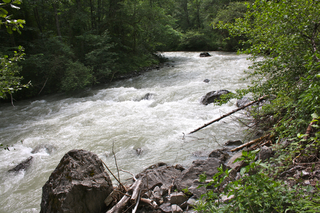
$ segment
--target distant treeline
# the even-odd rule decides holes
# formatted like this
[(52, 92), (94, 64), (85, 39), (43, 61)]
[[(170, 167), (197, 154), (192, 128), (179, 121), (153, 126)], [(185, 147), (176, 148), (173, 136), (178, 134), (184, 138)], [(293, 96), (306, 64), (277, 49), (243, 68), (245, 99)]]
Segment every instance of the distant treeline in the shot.
[(221, 21), (232, 22), (235, 18), (243, 16), (247, 8), (243, 2), (234, 2), (230, 0), (85, 0), (24, 0), (19, 5), (20, 9), (13, 7), (6, 8), (12, 19), (21, 19), (27, 21), (20, 33), (8, 33), (5, 27), (0, 27), (0, 55), (11, 55), (20, 44), (25, 50), (24, 60), (20, 61), (20, 74), (23, 78), (22, 83), (32, 82), (30, 87), (13, 94), (15, 99), (33, 97), (39, 95), (73, 91), (97, 84), (109, 82), (117, 76), (159, 63), (163, 59), (156, 54), (159, 51), (212, 51), (216, 50), (233, 51), (238, 50), (241, 37), (228, 39), (228, 30), (213, 29), (212, 24)]

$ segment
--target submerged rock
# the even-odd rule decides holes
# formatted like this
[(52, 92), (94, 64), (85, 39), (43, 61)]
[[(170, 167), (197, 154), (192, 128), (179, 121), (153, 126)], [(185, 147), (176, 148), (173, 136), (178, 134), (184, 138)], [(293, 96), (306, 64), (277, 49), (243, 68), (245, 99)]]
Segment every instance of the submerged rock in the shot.
[(200, 57), (210, 57), (211, 55), (207, 52), (202, 52), (201, 54), (200, 52)]
[(66, 212), (88, 213), (105, 212), (107, 208), (104, 201), (113, 190), (112, 183), (109, 176), (105, 170), (102, 162), (96, 154), (83, 150), (72, 150), (65, 154), (56, 168), (52, 173), (42, 189), (41, 213)]
[(15, 167), (12, 169), (8, 170), (8, 172), (18, 172), (22, 170), (27, 170), (30, 166), (32, 162), (33, 158), (31, 155), (29, 158), (25, 160), (20, 163)]
[(54, 145), (46, 144), (42, 144), (37, 146), (30, 152), (33, 154), (41, 152), (43, 149), (46, 153), (50, 154), (57, 149), (55, 148), (57, 147), (52, 146)]
[(208, 83), (211, 81), (208, 79), (204, 79), (204, 81), (202, 82)]
[(212, 91), (208, 93), (204, 96), (202, 97), (201, 102), (202, 104), (207, 105), (216, 101), (216, 100), (220, 100), (220, 96), (226, 94), (231, 93), (227, 90), (219, 90), (217, 91)]

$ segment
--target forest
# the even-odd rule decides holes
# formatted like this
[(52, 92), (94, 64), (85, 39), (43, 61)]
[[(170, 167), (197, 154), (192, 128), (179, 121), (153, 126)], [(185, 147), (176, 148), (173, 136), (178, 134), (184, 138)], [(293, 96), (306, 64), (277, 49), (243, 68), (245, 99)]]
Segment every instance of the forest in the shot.
[(4, 0), (0, 7), (2, 24), (0, 31), (0, 54), (4, 61), (15, 61), (15, 66), (10, 68), (12, 76), (16, 78), (16, 82), (8, 86), (2, 86), (1, 97), (8, 99), (13, 98), (17, 100), (48, 94), (63, 92), (69, 92), (99, 84), (105, 84), (120, 76), (157, 64), (164, 60), (158, 52), (165, 51), (206, 51), (213, 50), (236, 51), (239, 46), (238, 42), (239, 38), (225, 39), (229, 33), (225, 30), (213, 29), (212, 22), (231, 21), (243, 15), (246, 10), (246, 4), (239, 2), (233, 2), (229, 0), (129, 0), (92, 0), (88, 1), (76, 0), (12, 0)]

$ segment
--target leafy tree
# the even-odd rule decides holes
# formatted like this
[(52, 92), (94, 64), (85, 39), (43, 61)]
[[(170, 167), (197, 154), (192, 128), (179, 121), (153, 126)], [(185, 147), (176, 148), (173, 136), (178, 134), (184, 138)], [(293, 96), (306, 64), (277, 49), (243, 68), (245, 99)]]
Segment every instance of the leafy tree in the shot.
[(319, 32), (320, 8), (320, 1), (298, 0), (270, 1), (264, 0), (260, 0), (248, 5), (248, 11), (244, 17), (235, 20), (235, 23), (221, 23), (216, 25), (222, 29), (227, 29), (232, 36), (243, 36), (249, 39), (243, 42), (251, 47), (243, 52), (252, 54), (252, 59), (255, 61), (249, 72), (253, 85), (245, 92), (254, 92), (256, 96), (269, 95), (276, 97), (269, 106), (265, 106), (265, 117), (274, 116), (274, 123), (278, 122), (276, 130), (284, 136), (294, 135), (298, 132), (304, 131), (309, 122), (311, 114), (315, 112), (319, 115), (320, 97), (320, 77), (319, 73), (320, 69), (320, 56), (319, 52), (320, 38)]
[[(12, 101), (12, 94), (17, 91), (22, 89), (23, 87), (27, 87), (31, 83), (23, 84), (19, 83), (23, 77), (19, 76), (19, 72), (21, 67), (16, 63), (23, 59), (24, 54), (22, 46), (18, 46), (18, 51), (14, 51), (14, 55), (11, 57), (2, 53), (1, 52), (0, 59), (0, 98), (6, 98), (6, 94), (9, 94), (11, 97), (11, 103)], [(6, 8), (10, 7), (14, 9), (18, 9), (20, 8), (14, 4), (21, 4), (21, 0), (10, 1), (12, 0), (3, 0), (3, 3), (0, 4), (0, 27), (5, 26), (9, 34), (11, 34), (15, 31), (21, 33), (20, 28), (23, 28), (23, 24), (25, 24), (25, 21), (20, 19), (13, 19)]]

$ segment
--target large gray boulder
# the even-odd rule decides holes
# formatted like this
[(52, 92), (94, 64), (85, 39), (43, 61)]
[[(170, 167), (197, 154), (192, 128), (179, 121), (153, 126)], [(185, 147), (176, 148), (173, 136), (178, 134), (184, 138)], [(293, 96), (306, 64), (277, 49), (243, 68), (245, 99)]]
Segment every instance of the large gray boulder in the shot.
[(104, 201), (113, 190), (112, 183), (109, 176), (105, 170), (102, 162), (97, 155), (91, 152), (83, 150), (72, 150), (65, 154), (56, 168), (50, 176), (48, 181), (45, 184), (42, 189), (41, 213), (66, 212), (73, 213), (96, 213), (105, 212), (107, 208), (104, 203)]
[(219, 90), (217, 91), (212, 91), (208, 93), (204, 96), (202, 97), (201, 102), (202, 104), (207, 105), (214, 102), (218, 100), (220, 100), (221, 95), (227, 94), (230, 93), (228, 90)]

